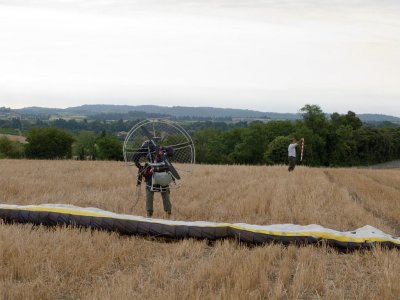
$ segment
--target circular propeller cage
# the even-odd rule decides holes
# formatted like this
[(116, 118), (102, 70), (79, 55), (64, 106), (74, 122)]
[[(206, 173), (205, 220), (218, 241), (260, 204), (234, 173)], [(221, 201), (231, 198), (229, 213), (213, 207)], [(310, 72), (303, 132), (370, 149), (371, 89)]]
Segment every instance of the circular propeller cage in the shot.
[(178, 174), (179, 179), (170, 184), (170, 188), (178, 187), (185, 178), (192, 173), (192, 168), (195, 161), (195, 148), (191, 137), (178, 123), (165, 119), (147, 119), (135, 125), (128, 133), (124, 142), (123, 149), (124, 160), (133, 176), (137, 176), (138, 168), (135, 164), (139, 153), (140, 160), (139, 163), (143, 166), (148, 160), (148, 156), (155, 154), (151, 150), (142, 146), (150, 141), (158, 148), (164, 149), (167, 162), (171, 164)]

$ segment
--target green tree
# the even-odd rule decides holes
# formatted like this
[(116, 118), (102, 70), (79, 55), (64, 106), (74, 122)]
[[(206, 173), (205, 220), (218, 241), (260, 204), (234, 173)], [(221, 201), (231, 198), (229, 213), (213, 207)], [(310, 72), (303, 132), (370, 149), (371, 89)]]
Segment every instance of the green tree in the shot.
[(205, 163), (216, 164), (223, 163), (224, 161), (222, 149), (222, 132), (217, 129), (210, 128), (208, 129), (202, 129), (195, 132), (193, 139), (196, 146), (196, 161), (200, 163)]
[(361, 164), (366, 165), (384, 162), (395, 158), (390, 155), (391, 149), (394, 147), (392, 139), (393, 136), (386, 134), (385, 131), (374, 128), (362, 127), (354, 132), (354, 137), (357, 147), (357, 154), (359, 158)]
[(307, 147), (307, 158), (306, 160), (307, 164), (314, 166), (329, 165), (329, 156), (327, 150), (327, 144), (329, 129), (328, 131), (329, 125), (324, 113), (318, 105), (313, 105), (307, 104), (300, 110), (303, 116), (303, 120), (297, 123), (296, 137), (300, 136), (305, 138), (305, 140)]
[(276, 137), (283, 136), (287, 136), (294, 133), (296, 129), (294, 122), (286, 121), (279, 120), (277, 121), (271, 121), (265, 124), (264, 127), (264, 132), (267, 139), (268, 143), (273, 141)]
[(330, 164), (337, 166), (351, 166), (357, 164), (357, 160), (356, 151), (357, 153), (356, 143), (354, 139), (353, 128), (349, 125), (342, 125), (335, 131), (336, 137), (336, 143), (334, 151), (331, 156)]
[(265, 129), (263, 124), (252, 124), (247, 128), (243, 129), (241, 132), (241, 138), (240, 142), (236, 144), (233, 151), (230, 155), (234, 162), (240, 164), (259, 164), (263, 162), (263, 154), (265, 150), (268, 141), (265, 133)]
[(223, 133), (221, 139), (221, 149), (220, 151), (223, 158), (221, 163), (235, 163), (234, 157), (233, 156), (233, 152), (237, 144), (241, 142), (242, 140), (242, 132), (246, 127), (242, 128), (235, 128), (226, 132)]
[(103, 131), (97, 139), (96, 142), (96, 150), (98, 159), (103, 160), (123, 160), (122, 143), (116, 136), (107, 134)]
[(305, 126), (306, 126), (311, 129), (314, 133), (323, 136), (326, 134), (327, 130), (327, 120), (325, 114), (322, 110), (318, 105), (312, 105), (308, 104), (303, 107), (300, 110), (302, 113), (303, 118)]
[(96, 137), (94, 133), (90, 131), (81, 131), (76, 137), (73, 146), (73, 155), (78, 156), (80, 160), (86, 159), (87, 156), (89, 156), (93, 159), (97, 158), (96, 157), (96, 149), (95, 145), (96, 143)]
[(331, 125), (336, 129), (341, 126), (351, 126), (352, 129), (355, 130), (359, 129), (362, 125), (362, 121), (358, 118), (354, 112), (350, 111), (345, 115), (341, 115), (337, 113), (336, 112), (331, 115)]
[(400, 127), (390, 127), (392, 128), (387, 128), (381, 129), (381, 131), (386, 137), (390, 142), (389, 147), (389, 152), (388, 159), (393, 160), (399, 159), (400, 157)]
[(291, 138), (287, 136), (277, 136), (272, 142), (268, 144), (267, 148), (264, 154), (264, 162), (270, 165), (275, 164), (286, 164), (288, 160), (288, 153), (287, 151), (289, 143), (290, 145)]
[(72, 154), (72, 150), (71, 147), (74, 140), (72, 136), (68, 133), (62, 130), (54, 128), (34, 128), (29, 131), (27, 138), (28, 143), (26, 147), (26, 153), (27, 157), (32, 158), (47, 159), (66, 158), (70, 158)]
[(4, 137), (0, 137), (0, 158), (22, 158), (24, 155), (24, 145), (21, 143), (16, 141), (12, 141), (7, 138), (3, 136)]
[(353, 130), (355, 130), (359, 129), (362, 125), (362, 121), (358, 118), (354, 112), (350, 111), (348, 111), (348, 113), (344, 116), (345, 120), (345, 124), (342, 125), (347, 125), (352, 127)]

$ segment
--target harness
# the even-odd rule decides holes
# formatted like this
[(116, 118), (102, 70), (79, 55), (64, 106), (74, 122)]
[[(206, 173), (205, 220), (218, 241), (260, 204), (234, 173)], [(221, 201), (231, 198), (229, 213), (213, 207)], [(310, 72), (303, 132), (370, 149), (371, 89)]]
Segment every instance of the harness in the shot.
[(151, 141), (146, 141), (142, 146), (142, 150), (148, 150), (146, 152), (142, 151), (140, 156), (144, 156), (146, 160), (145, 166), (141, 166), (138, 160), (137, 161), (138, 170), (137, 185), (140, 185), (143, 178), (145, 176), (146, 185), (149, 190), (153, 192), (165, 192), (169, 189), (169, 185), (171, 182), (175, 182), (175, 178), (171, 173), (165, 161), (164, 155), (166, 155), (163, 150), (156, 150), (151, 143)]

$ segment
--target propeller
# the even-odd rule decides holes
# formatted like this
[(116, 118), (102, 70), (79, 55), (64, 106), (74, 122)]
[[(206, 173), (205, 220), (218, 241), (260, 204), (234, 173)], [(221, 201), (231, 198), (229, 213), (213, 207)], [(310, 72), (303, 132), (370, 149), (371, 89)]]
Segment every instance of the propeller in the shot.
[[(156, 137), (151, 135), (150, 131), (144, 126), (141, 127), (141, 129), (144, 134), (148, 139), (148, 140), (152, 142), (155, 147), (155, 152), (163, 151), (162, 159), (166, 166), (168, 170), (172, 174), (174, 178), (180, 180), (181, 178), (178, 172), (169, 160), (167, 154), (166, 154), (164, 149), (155, 143), (154, 138)], [(165, 139), (165, 134), (161, 134), (161, 141)], [(154, 125), (153, 123), (154, 135), (155, 135), (155, 132)]]
[(179, 174), (175, 168), (169, 160), (167, 156), (167, 155), (164, 154), (164, 161), (168, 169), (174, 177), (176, 179), (180, 180), (181, 178)]
[(135, 177), (137, 183), (139, 183), (136, 189), (140, 188), (140, 183), (142, 178), (138, 177), (138, 170), (143, 171), (143, 162), (158, 163), (162, 163), (162, 168), (170, 174), (175, 183), (169, 187), (174, 188), (179, 187), (182, 183), (192, 172), (193, 165), (195, 161), (195, 148), (192, 140), (189, 134), (176, 122), (166, 119), (147, 119), (137, 123), (128, 133), (124, 142), (123, 151), (124, 159), (129, 170)]

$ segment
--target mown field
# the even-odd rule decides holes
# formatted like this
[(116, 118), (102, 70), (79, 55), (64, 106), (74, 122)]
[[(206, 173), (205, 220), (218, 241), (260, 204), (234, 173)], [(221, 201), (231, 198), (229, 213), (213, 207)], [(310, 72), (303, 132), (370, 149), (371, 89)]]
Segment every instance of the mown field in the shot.
[[(360, 251), (344, 254), (325, 246), (285, 246), (274, 244), (251, 247), (229, 240), (211, 243), (205, 241), (187, 240), (173, 242), (152, 238), (119, 236), (118, 234), (70, 228), (51, 228), (0, 224), (0, 299), (249, 299), (400, 299), (400, 251), (377, 248), (369, 251)], [(242, 222), (257, 224), (292, 223), (305, 225), (314, 223), (338, 230), (351, 230), (369, 224), (393, 235), (400, 236), (400, 170), (332, 169), (299, 167), (291, 174), (284, 166), (214, 166), (198, 165), (182, 187), (172, 192), (173, 219)], [(0, 203), (21, 204), (60, 203), (96, 207), (116, 212), (145, 215), (144, 197), (132, 212), (135, 194), (134, 180), (122, 162), (37, 161), (17, 160), (0, 160)], [(155, 200), (155, 217), (163, 217), (161, 198), (157, 195)]]
[(4, 137), (8, 139), (9, 140), (13, 141), (17, 141), (21, 143), (25, 144), (27, 143), (26, 138), (27, 137), (16, 135), (10, 134), (6, 134), (0, 133), (0, 138)]

